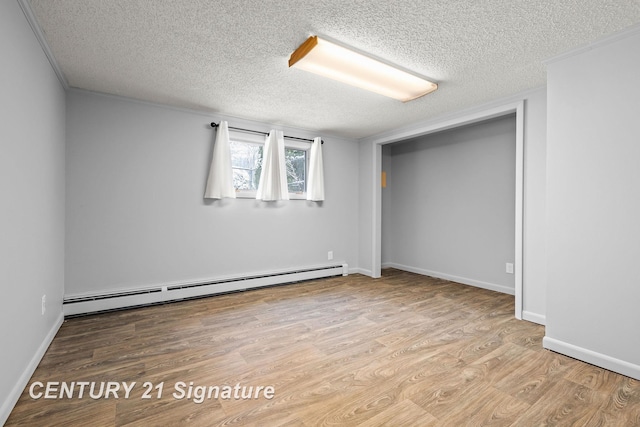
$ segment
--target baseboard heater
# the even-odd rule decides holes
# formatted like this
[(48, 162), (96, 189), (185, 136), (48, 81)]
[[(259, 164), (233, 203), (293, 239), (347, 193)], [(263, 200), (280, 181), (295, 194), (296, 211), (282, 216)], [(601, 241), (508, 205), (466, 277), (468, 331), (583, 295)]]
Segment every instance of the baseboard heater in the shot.
[(348, 275), (348, 264), (332, 264), (330, 265), (264, 273), (215, 279), (200, 280), (194, 282), (174, 283), (145, 288), (110, 293), (72, 296), (65, 297), (63, 301), (64, 316), (72, 316), (142, 306), (225, 293), (276, 285), (293, 283), (308, 280), (327, 277)]

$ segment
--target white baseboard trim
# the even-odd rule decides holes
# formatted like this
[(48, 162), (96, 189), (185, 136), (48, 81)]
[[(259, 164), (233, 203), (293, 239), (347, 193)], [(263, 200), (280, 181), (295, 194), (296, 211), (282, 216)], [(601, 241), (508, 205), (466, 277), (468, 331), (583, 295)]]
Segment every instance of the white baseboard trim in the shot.
[(401, 270), (438, 278), (485, 289), (507, 294), (515, 295), (515, 289), (507, 286), (490, 283), (468, 278), (453, 275), (445, 273), (427, 270), (395, 263), (386, 263), (382, 265), (385, 268), (389, 267)]
[(4, 425), (11, 413), (11, 412), (18, 401), (22, 393), (39, 364), (44, 355), (64, 321), (63, 313), (61, 312), (35, 353), (23, 371), (20, 377), (7, 398), (0, 408), (0, 425)]
[(531, 312), (527, 311), (523, 311), (522, 316), (523, 320), (525, 320), (542, 325), (546, 325), (546, 316)]
[(542, 343), (544, 348), (554, 351), (591, 364), (635, 379), (640, 381), (640, 365), (631, 363), (603, 354), (567, 343), (547, 336), (545, 336)]
[(361, 268), (353, 268), (349, 270), (349, 274), (360, 274), (365, 275), (371, 277), (373, 276), (373, 274), (371, 270), (369, 270)]

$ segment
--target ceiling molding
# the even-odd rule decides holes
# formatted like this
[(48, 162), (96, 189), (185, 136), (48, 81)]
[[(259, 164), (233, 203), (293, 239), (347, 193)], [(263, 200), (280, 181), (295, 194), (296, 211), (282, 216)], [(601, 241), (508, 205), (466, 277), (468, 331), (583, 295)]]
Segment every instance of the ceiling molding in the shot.
[(70, 87), (50, 48), (38, 23), (28, 0), (17, 0), (17, 1), (23, 12), (32, 30), (43, 50), (57, 77), (65, 90), (68, 90)]
[(333, 140), (354, 143), (359, 141), (354, 138), (350, 138), (342, 136), (329, 132), (321, 132), (316, 130), (275, 123), (263, 122), (217, 112), (212, 110), (181, 107), (168, 104), (142, 100), (126, 96), (106, 93), (72, 87), (67, 90), (69, 94), (77, 94), (80, 96), (87, 96), (105, 98), (119, 102), (123, 102), (141, 105), (142, 106), (178, 112), (195, 116), (200, 116), (204, 118), (203, 126), (209, 130), (211, 121), (218, 122), (222, 120), (229, 121), (231, 126), (236, 126), (245, 127), (259, 131), (268, 133), (271, 129), (281, 130), (286, 133), (293, 133), (300, 137), (309, 138), (313, 138), (319, 136)]
[(582, 46), (576, 48), (555, 56), (543, 61), (543, 65), (548, 65), (562, 60), (597, 48), (602, 47), (626, 38), (631, 37), (640, 33), (640, 24), (636, 24), (626, 28), (611, 35), (607, 36), (592, 43)]

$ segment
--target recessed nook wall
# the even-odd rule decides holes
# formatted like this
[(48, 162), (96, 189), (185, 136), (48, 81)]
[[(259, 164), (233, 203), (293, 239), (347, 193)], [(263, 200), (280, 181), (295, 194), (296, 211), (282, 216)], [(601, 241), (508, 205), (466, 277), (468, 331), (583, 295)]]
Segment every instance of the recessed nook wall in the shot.
[(505, 272), (505, 263), (514, 263), (515, 219), (515, 174), (516, 122), (514, 113), (504, 117), (432, 134), (385, 146), (383, 158), (383, 169), (387, 174), (387, 187), (382, 190), (382, 219), (384, 260), (383, 264), (509, 293), (514, 293), (514, 275)]

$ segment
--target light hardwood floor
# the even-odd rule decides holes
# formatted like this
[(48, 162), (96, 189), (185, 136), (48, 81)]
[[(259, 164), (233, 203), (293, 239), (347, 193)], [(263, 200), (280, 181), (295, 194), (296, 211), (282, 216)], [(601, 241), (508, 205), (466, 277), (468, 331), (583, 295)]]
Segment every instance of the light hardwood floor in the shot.
[[(137, 309), (71, 319), (64, 323), (29, 383), (39, 382), (137, 382), (128, 399), (123, 396), (93, 399), (87, 396), (61, 399), (32, 399), (26, 389), (5, 425), (52, 426), (211, 426), (226, 425), (289, 426), (341, 425), (354, 426), (545, 426), (640, 426), (640, 382), (541, 348), (544, 327), (514, 318), (514, 297), (454, 283), (395, 270), (385, 270), (381, 280), (355, 275), (326, 279)], [(206, 399), (202, 403), (172, 395), (178, 382), (200, 386), (274, 386), (274, 398), (242, 399)], [(142, 398), (144, 382), (164, 386), (161, 398)]]

